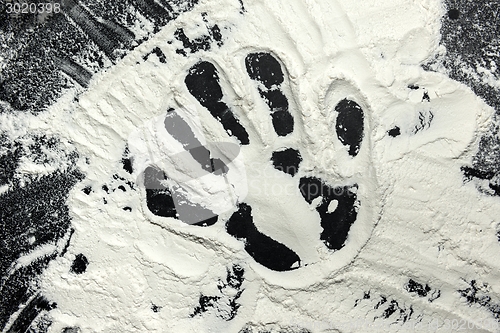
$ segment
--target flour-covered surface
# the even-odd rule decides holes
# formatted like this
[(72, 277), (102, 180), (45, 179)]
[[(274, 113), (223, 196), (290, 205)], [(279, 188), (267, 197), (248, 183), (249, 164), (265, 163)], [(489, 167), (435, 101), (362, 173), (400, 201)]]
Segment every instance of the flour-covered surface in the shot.
[(2, 237), (0, 328), (5, 332), (226, 332), (230, 333), (403, 332), (500, 331), (499, 239), (496, 118), (498, 81), (496, 76), (498, 11), (494, 3), (480, 7), (469, 2), (443, 3), (437, 0), (329, 1), (207, 1), (189, 2), (160, 0), (107, 3), (100, 1), (63, 1), (59, 14), (6, 16), (8, 5), (3, 5), (0, 92), (1, 103), (0, 198)]
[(491, 195), (500, 195), (499, 170), (500, 161), (498, 116), (500, 108), (500, 101), (498, 92), (500, 88), (497, 69), (500, 53), (499, 25), (500, 17), (500, 6), (499, 2), (481, 3), (462, 1), (446, 3), (447, 11), (442, 29), (442, 43), (444, 47), (428, 65), (429, 68), (445, 73), (455, 80), (465, 83), (479, 96), (495, 109), (495, 115), (489, 131), (482, 136), (478, 151), (471, 163), (462, 168), (467, 181), (473, 181), (481, 192)]

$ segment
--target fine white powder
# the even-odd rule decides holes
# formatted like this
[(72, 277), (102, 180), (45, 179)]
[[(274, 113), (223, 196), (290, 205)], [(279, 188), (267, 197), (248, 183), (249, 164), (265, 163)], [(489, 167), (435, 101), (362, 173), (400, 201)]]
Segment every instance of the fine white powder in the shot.
[[(225, 0), (200, 2), (193, 11), (185, 13), (92, 82), (76, 103), (70, 94), (38, 117), (26, 116), (2, 124), (20, 123), (58, 137), (84, 157), (78, 165), (87, 177), (72, 190), (68, 203), (75, 231), (68, 252), (51, 263), (41, 279), (43, 294), (58, 304), (50, 313), (53, 322), (50, 332), (228, 332), (306, 332), (354, 332), (453, 331), (450, 322), (474, 325), (474, 332), (496, 331), (488, 324), (497, 323), (486, 307), (468, 305), (457, 290), (468, 289), (470, 280), (488, 281), (490, 295), (500, 295), (498, 256), (500, 245), (496, 238), (498, 199), (480, 194), (471, 183), (464, 184), (460, 167), (471, 162), (481, 135), (488, 127), (492, 110), (466, 87), (441, 74), (425, 71), (419, 66), (438, 52), (440, 20), (444, 10), (439, 0), (310, 1), (306, 0), (248, 1)], [(330, 251), (319, 238), (322, 229), (316, 208), (321, 198), (308, 204), (297, 190), (298, 179), (276, 171), (269, 160), (273, 151), (291, 147), (301, 152), (300, 176), (318, 176), (333, 186), (357, 184), (358, 215), (342, 250)], [(148, 210), (142, 173), (152, 163), (184, 186), (187, 198), (219, 215), (219, 222), (208, 228), (185, 224), (176, 219), (156, 216)], [(302, 260), (293, 271), (277, 272), (260, 265), (244, 250), (244, 243), (228, 234), (224, 224), (240, 201), (251, 205), (256, 229), (294, 250)], [(295, 132), (283, 138), (275, 135), (266, 103), (259, 95), (257, 83), (249, 79), (244, 66), (247, 53), (268, 52), (278, 59), (285, 73), (283, 88), (295, 120)], [(184, 83), (189, 68), (202, 59), (217, 66), (225, 102), (241, 120), (251, 138), (250, 145), (240, 146), (189, 92)], [(194, 177), (182, 145), (165, 131), (164, 120), (170, 107), (187, 122), (203, 145), (212, 146), (215, 156), (222, 159), (233, 154), (226, 177), (209, 174)], [(358, 154), (352, 158), (335, 134), (335, 105), (347, 97), (364, 109), (364, 137)], [(219, 25), (224, 44), (184, 56), (176, 52), (183, 44), (171, 38), (181, 26), (190, 39), (206, 34), (207, 22)], [(223, 285), (233, 264), (245, 269), (242, 286)], [(84, 274), (72, 274), (69, 269), (76, 255), (83, 253), (90, 262)], [(430, 287), (421, 298), (405, 289), (409, 279)], [(202, 294), (217, 297), (214, 306), (194, 315)], [(26, 160), (21, 164), (26, 173), (43, 174), (60, 166), (48, 165), (46, 171)], [(120, 163), (127, 146), (133, 159), (134, 173), (125, 172)], [(164, 64), (153, 54), (145, 61), (143, 57), (157, 46), (167, 56)], [(239, 304), (236, 315), (230, 319), (231, 301)], [(327, 209), (334, 212), (338, 203), (332, 201)], [(400, 135), (387, 134), (397, 126)], [(90, 186), (93, 191), (88, 195), (81, 190)], [(126, 192), (117, 188), (128, 181)]]

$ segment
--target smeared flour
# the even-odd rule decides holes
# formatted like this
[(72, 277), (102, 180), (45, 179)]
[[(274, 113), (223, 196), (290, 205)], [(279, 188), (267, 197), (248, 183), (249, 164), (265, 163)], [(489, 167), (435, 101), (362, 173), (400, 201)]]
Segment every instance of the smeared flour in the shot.
[[(294, 326), (314, 332), (363, 332), (452, 331), (445, 320), (476, 325), (474, 332), (496, 331), (487, 325), (497, 322), (486, 306), (470, 306), (458, 291), (468, 289), (472, 280), (488, 282), (487, 295), (500, 302), (497, 226), (498, 199), (480, 194), (471, 183), (464, 184), (460, 167), (471, 160), (482, 132), (487, 129), (492, 110), (466, 87), (440, 74), (425, 71), (419, 66), (438, 51), (440, 19), (445, 11), (438, 0), (329, 1), (244, 1), (244, 9), (238, 1), (223, 0), (216, 3), (205, 1), (166, 27), (108, 71), (95, 78), (80, 99), (65, 98), (37, 117), (25, 116), (26, 126), (56, 135), (84, 156), (78, 165), (88, 177), (74, 188), (68, 201), (75, 230), (68, 253), (52, 262), (42, 279), (43, 295), (57, 303), (50, 332), (222, 332), (302, 332)], [(164, 120), (170, 107), (185, 120), (203, 145), (238, 144), (189, 92), (184, 83), (189, 68), (202, 59), (216, 65), (226, 102), (240, 119), (250, 136), (250, 144), (242, 146), (236, 154), (223, 150), (214, 156), (226, 160), (229, 170), (225, 177), (194, 171), (182, 145), (165, 131)], [(270, 161), (271, 152), (291, 147), (301, 152), (300, 176), (317, 175), (333, 186), (357, 185), (357, 218), (342, 249), (333, 252), (320, 241), (321, 226), (314, 205), (305, 202), (290, 175), (276, 172)], [(154, 215), (148, 210), (142, 174), (152, 163), (185, 187), (189, 199), (219, 215), (218, 223), (205, 228)], [(296, 124), (292, 134), (282, 137), (273, 132), (268, 108), (245, 71), (245, 56), (252, 52), (268, 52), (278, 59), (285, 73), (284, 91)], [(302, 259), (293, 270), (281, 272), (268, 269), (254, 260), (244, 249), (244, 243), (226, 233), (224, 222), (234, 213), (237, 202), (251, 204), (258, 230), (294, 250)], [(352, 158), (335, 134), (335, 105), (345, 97), (354, 101), (364, 110), (364, 137), (358, 154)], [(223, 37), (221, 45), (184, 56), (175, 51), (183, 47), (178, 39), (167, 44), (180, 26), (192, 40), (206, 33), (206, 22), (217, 24)], [(81, 252), (90, 262), (84, 273), (76, 274), (68, 268)], [(126, 173), (121, 164), (126, 148), (133, 161), (133, 174)], [(166, 57), (166, 64), (153, 54), (146, 61), (142, 58), (157, 46)], [(232, 281), (241, 267), (244, 272), (242, 283)], [(213, 297), (204, 310), (200, 295)], [(23, 161), (23, 168), (38, 172), (30, 161)], [(232, 302), (240, 305), (232, 317)], [(423, 288), (419, 294), (409, 280)], [(334, 212), (338, 203), (331, 203), (329, 209)]]

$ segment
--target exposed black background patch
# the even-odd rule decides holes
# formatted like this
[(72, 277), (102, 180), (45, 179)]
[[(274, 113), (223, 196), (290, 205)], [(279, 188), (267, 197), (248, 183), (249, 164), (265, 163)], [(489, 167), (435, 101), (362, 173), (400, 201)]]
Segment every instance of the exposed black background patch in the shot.
[(76, 274), (81, 274), (85, 272), (89, 263), (89, 262), (86, 256), (80, 253), (81, 254), (77, 254), (71, 266), (71, 267), (70, 271)]
[(244, 280), (244, 270), (239, 264), (234, 264), (231, 268), (227, 268), (227, 274), (225, 280), (219, 279), (217, 286), (220, 294), (213, 296), (208, 296), (201, 293), (198, 303), (190, 317), (194, 317), (208, 311), (213, 311), (217, 317), (227, 321), (234, 319), (241, 305), (237, 302), (244, 290), (242, 287)]
[[(33, 290), (31, 281), (43, 271), (50, 261), (56, 257), (57, 253), (36, 259), (27, 266), (12, 270), (13, 265), (17, 259), (33, 250), (39, 246), (47, 244), (54, 244), (69, 232), (71, 222), (66, 204), (66, 200), (70, 189), (85, 176), (77, 169), (61, 170), (37, 179), (28, 180), (23, 187), (15, 176), (19, 158), (27, 152), (20, 148), (18, 152), (14, 153), (7, 161), (7, 171), (12, 178), (8, 179), (10, 190), (0, 195), (0, 220), (4, 226), (0, 230), (0, 250), (2, 254), (0, 262), (0, 267), (2, 278), (2, 286), (0, 290), (0, 328), (4, 327), (10, 316), (17, 310), (19, 305), (27, 301), (31, 296), (37, 293)], [(16, 141), (12, 145), (17, 146)]]
[(490, 312), (493, 317), (500, 323), (500, 299), (495, 299), (491, 290), (488, 283), (479, 283), (475, 280), (471, 280), (466, 288), (458, 290), (458, 292), (462, 298), (466, 300), (467, 304), (471, 306), (479, 306), (485, 309)]
[[(131, 32), (138, 19), (134, 13), (139, 13), (152, 23), (153, 33), (177, 17), (182, 11), (191, 10), (198, 0), (158, 1), (126, 0), (112, 3), (96, 0), (77, 1), (73, 0), (66, 0), (61, 2), (61, 12), (42, 17), (38, 14), (20, 14), (16, 16), (9, 14), (4, 10), (0, 11), (0, 34), (6, 36), (12, 33), (12, 38), (2, 40), (6, 45), (1, 55), (5, 58), (0, 79), (0, 100), (8, 103), (8, 106), (0, 104), (0, 111), (24, 111), (37, 113), (42, 111), (61, 96), (65, 89), (75, 86), (87, 87), (91, 77), (105, 67), (107, 62), (113, 64), (147, 38), (139, 39)], [(160, 62), (164, 59), (159, 54)]]
[(496, 1), (487, 1), (445, 0), (444, 2), (448, 11), (442, 19), (441, 35), (442, 37), (441, 44), (446, 47), (446, 52), (443, 57), (424, 65), (425, 69), (432, 70), (434, 64), (439, 63), (445, 67), (450, 78), (466, 84), (489, 105), (495, 109), (494, 123), (491, 127), (489, 132), (481, 138), (479, 149), (471, 165), (464, 168), (466, 179), (477, 178), (481, 180), (486, 180), (489, 185), (483, 186), (478, 183), (478, 188), (484, 193), (500, 196), (499, 180), (500, 172), (500, 138), (499, 134), (500, 96), (498, 89), (487, 83), (479, 69), (483, 68), (490, 71), (495, 79), (499, 79), (499, 70), (493, 71), (494, 67), (500, 64), (500, 27), (499, 23), (500, 3)]
[(441, 296), (441, 292), (440, 290), (436, 290), (432, 288), (427, 284), (422, 284), (412, 279), (409, 279), (408, 283), (404, 286), (404, 289), (411, 294), (418, 295), (416, 296), (423, 297), (427, 297), (429, 302), (432, 302)]
[(293, 117), (289, 111), (289, 107), (288, 100), (282, 90), (281, 86), (284, 81), (284, 74), (280, 64), (276, 58), (269, 53), (263, 52), (249, 54), (245, 59), (245, 63), (248, 75), (253, 80), (259, 83), (258, 90), (261, 96), (266, 102), (270, 109), (273, 126), (276, 133), (280, 136), (285, 136), (293, 132), (294, 128), (294, 121)]
[(355, 300), (354, 308), (363, 303), (370, 303), (370, 304), (376, 312), (371, 311), (367, 316), (373, 316), (373, 320), (383, 320), (395, 325), (403, 325), (414, 318), (415, 313), (412, 305), (407, 305), (398, 300), (382, 294), (375, 295), (370, 291), (365, 291), (362, 298)]
[(276, 169), (293, 176), (295, 175), (299, 168), (299, 165), (302, 160), (302, 158), (299, 151), (291, 148), (289, 148), (282, 150), (273, 152), (271, 159), (273, 163), (273, 165)]
[(339, 102), (335, 107), (335, 110), (338, 114), (335, 128), (338, 138), (348, 149), (349, 155), (354, 157), (358, 154), (364, 134), (364, 113), (361, 107), (355, 101), (344, 99)]

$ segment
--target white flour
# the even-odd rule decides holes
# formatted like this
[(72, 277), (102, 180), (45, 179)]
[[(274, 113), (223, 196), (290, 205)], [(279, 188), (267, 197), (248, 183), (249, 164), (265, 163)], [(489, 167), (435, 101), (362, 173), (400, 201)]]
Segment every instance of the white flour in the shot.
[[(245, 1), (242, 15), (239, 1), (204, 1), (128, 55), (118, 65), (94, 79), (89, 90), (76, 101), (62, 100), (37, 118), (25, 117), (30, 127), (58, 135), (89, 161), (79, 165), (88, 177), (73, 190), (69, 200), (75, 231), (67, 254), (51, 263), (43, 278), (43, 294), (57, 303), (50, 332), (60, 332), (67, 327), (79, 327), (82, 332), (239, 332), (242, 327), (283, 332), (300, 332), (291, 328), (294, 324), (314, 332), (364, 332), (435, 331), (436, 319), (442, 331), (448, 331), (445, 320), (454, 320), (476, 325), (474, 332), (488, 331), (487, 322), (494, 317), (483, 307), (467, 305), (456, 290), (467, 288), (469, 280), (499, 282), (497, 223), (498, 199), (479, 194), (472, 184), (464, 184), (460, 167), (470, 162), (492, 111), (466, 87), (440, 74), (425, 72), (419, 65), (438, 51), (440, 19), (444, 10), (438, 0), (316, 1)], [(219, 70), (226, 103), (240, 116), (252, 139), (231, 164), (226, 179), (211, 174), (189, 181), (186, 177), (187, 166), (172, 157), (183, 152), (182, 146), (168, 135), (162, 123), (168, 109), (173, 106), (205, 143), (222, 142), (238, 143), (224, 132), (220, 124), (190, 95), (183, 82), (189, 68), (201, 59), (213, 62)], [(298, 194), (290, 177), (275, 173), (269, 161), (271, 152), (284, 147), (298, 148), (304, 158), (300, 172), (320, 176), (333, 185), (359, 183), (357, 197), (361, 203), (357, 221), (353, 224), (345, 247), (335, 252), (328, 250), (319, 239), (319, 215)], [(188, 185), (190, 198), (220, 215), (218, 224), (205, 228), (182, 224), (177, 220), (155, 216), (147, 208), (140, 173), (153, 162), (171, 177)], [(302, 267), (286, 272), (276, 272), (259, 265), (224, 228), (224, 223), (240, 200), (252, 205), (259, 230), (293, 249), (302, 259)], [(297, 129), (288, 137), (277, 137), (273, 132), (266, 104), (259, 96), (255, 84), (246, 76), (244, 60), (248, 52), (271, 51), (286, 69), (285, 89)], [(354, 100), (365, 110), (364, 139), (358, 155), (353, 159), (336, 138), (334, 106), (345, 97)], [(184, 57), (176, 53), (181, 42), (166, 43), (180, 26), (191, 39), (207, 32), (202, 13), (207, 13), (205, 20), (220, 27), (225, 45)], [(227, 269), (238, 263), (245, 270), (238, 312), (233, 320), (225, 320), (219, 315), (238, 292), (236, 287), (217, 288), (218, 280), (226, 281)], [(194, 307), (198, 306), (200, 294), (219, 296), (218, 307), (192, 317)], [(431, 287), (427, 297), (419, 297), (403, 289), (410, 279)], [(69, 273), (72, 260), (81, 252), (90, 260), (84, 274)], [(128, 175), (119, 164), (127, 144), (134, 158), (134, 174)], [(146, 62), (142, 57), (156, 46), (167, 56), (165, 65), (152, 54)], [(381, 317), (393, 300), (398, 308), (387, 320)], [(499, 299), (500, 285), (490, 285), (490, 294)], [(135, 189), (117, 190), (126, 181), (133, 181)], [(388, 132), (398, 126), (401, 135), (392, 138)], [(89, 185), (94, 190), (87, 196), (81, 189)], [(405, 326), (399, 320), (412, 311)], [(113, 179), (114, 173), (126, 180)], [(430, 101), (422, 100), (426, 92)]]

